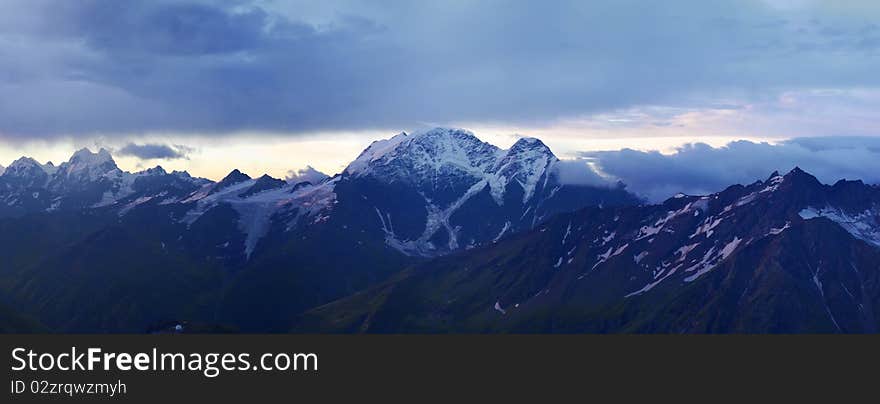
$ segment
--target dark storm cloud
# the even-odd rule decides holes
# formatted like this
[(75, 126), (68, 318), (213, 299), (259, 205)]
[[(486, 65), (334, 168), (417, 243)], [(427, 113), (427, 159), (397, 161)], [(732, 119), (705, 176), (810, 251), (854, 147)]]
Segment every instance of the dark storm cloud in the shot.
[(178, 56), (193, 56), (219, 54), (243, 51), (262, 46), (265, 39), (262, 30), (267, 24), (267, 14), (259, 9), (233, 14), (212, 6), (200, 4), (170, 4), (155, 6), (136, 3), (132, 5), (115, 1), (98, 1), (78, 12), (75, 30), (95, 49), (123, 54), (132, 53)]
[(584, 157), (591, 159), (601, 171), (627, 184), (629, 189), (653, 201), (661, 201), (679, 192), (697, 195), (719, 191), (732, 184), (747, 184), (766, 179), (774, 170), (784, 174), (797, 166), (812, 174), (825, 183), (833, 183), (841, 179), (860, 179), (868, 183), (880, 184), (880, 139), (869, 137), (815, 137), (811, 138), (796, 138), (779, 144), (757, 143), (746, 141), (737, 141), (718, 148), (699, 143), (681, 147), (675, 153), (666, 155), (658, 152), (646, 152), (627, 149), (622, 150), (584, 153)]
[(132, 156), (143, 160), (158, 159), (168, 160), (181, 159), (187, 159), (189, 153), (193, 152), (192, 148), (181, 145), (149, 144), (142, 144), (128, 143), (113, 154), (121, 156)]
[(97, 0), (74, 2), (15, 0), (0, 4), (0, 127), (0, 137), (21, 138), (165, 131), (201, 133), (227, 133), (241, 130), (297, 132), (323, 130), (413, 127), (422, 122), (474, 121), (525, 124), (640, 105), (698, 104), (723, 98), (767, 98), (787, 89), (880, 87), (878, 11), (868, 1), (858, 8), (814, 6), (795, 10), (774, 7), (771, 1), (688, 1), (650, 2), (629, 0), (536, 2), (532, 1), (339, 2), (261, 1), (204, 2), (200, 1), (125, 1)]

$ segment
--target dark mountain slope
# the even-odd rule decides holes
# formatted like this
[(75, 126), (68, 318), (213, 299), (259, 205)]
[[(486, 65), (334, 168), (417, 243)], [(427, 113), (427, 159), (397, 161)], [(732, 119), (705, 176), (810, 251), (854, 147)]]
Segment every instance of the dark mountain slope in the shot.
[(478, 249), (446, 256), (407, 270), (378, 287), (313, 310), (296, 320), (296, 331), (441, 332), (876, 332), (880, 299), (880, 245), (877, 240), (879, 195), (877, 189), (857, 182), (843, 182), (827, 187), (798, 169), (783, 177), (777, 175), (748, 186), (733, 186), (720, 193), (704, 197), (679, 196), (656, 206), (609, 209), (586, 209), (570, 215), (561, 215), (535, 230)]

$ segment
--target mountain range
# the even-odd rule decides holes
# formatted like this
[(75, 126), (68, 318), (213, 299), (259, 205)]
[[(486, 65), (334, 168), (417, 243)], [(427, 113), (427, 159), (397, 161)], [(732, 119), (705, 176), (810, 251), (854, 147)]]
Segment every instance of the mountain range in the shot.
[(510, 236), (499, 243), (421, 263), (368, 290), (309, 311), (300, 317), (294, 331), (353, 332), (682, 333), (877, 333), (880, 304), (880, 188), (844, 179), (833, 185), (824, 185), (797, 167), (784, 176), (774, 173), (767, 179), (746, 186), (734, 185), (719, 193), (702, 196), (677, 195), (658, 205), (593, 208), (560, 214), (529, 231)]
[(596, 187), (566, 182), (560, 174), (561, 161), (537, 138), (521, 138), (506, 151), (482, 141), (466, 130), (438, 128), (373, 142), (341, 173), (331, 177), (310, 174), (311, 181), (286, 181), (265, 175), (255, 178), (236, 170), (216, 182), (157, 167), (133, 174), (118, 169), (109, 151), (80, 150), (58, 167), (22, 157), (0, 174), (0, 331), (105, 332), (160, 332), (182, 324), (188, 332), (308, 332), (443, 333), (447, 332), (600, 333), (722, 333), (877, 332), (880, 306), (880, 188), (855, 180), (826, 185), (799, 168), (745, 185), (733, 185), (713, 195), (675, 195), (660, 204), (647, 204), (619, 183)]
[(340, 174), (319, 181), (291, 183), (265, 175), (255, 178), (234, 169), (218, 183), (157, 167), (132, 174), (118, 168), (108, 150), (80, 150), (58, 167), (24, 157), (12, 163), (0, 177), (0, 302), (51, 330), (78, 332), (141, 332), (182, 320), (197, 328), (242, 331), (286, 331), (297, 314), (379, 283), (408, 266), (432, 258), (491, 244), (511, 234), (531, 229), (555, 215), (589, 206), (622, 206), (642, 203), (621, 185), (589, 186), (566, 183), (560, 179), (558, 158), (538, 139), (522, 138), (506, 151), (484, 142), (466, 130), (439, 128), (374, 142)]

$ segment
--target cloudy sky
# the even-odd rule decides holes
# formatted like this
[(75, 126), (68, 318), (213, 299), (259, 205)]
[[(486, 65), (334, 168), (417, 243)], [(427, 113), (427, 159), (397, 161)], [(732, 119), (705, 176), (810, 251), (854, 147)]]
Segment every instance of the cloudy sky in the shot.
[(332, 0), (137, 1), (91, 0), (79, 1), (9, 0), (0, 2), (0, 164), (5, 165), (24, 153), (40, 160), (64, 161), (74, 149), (85, 146), (111, 148), (123, 168), (132, 170), (158, 164), (217, 179), (235, 166), (256, 176), (264, 172), (280, 177), (309, 165), (333, 174), (372, 140), (436, 125), (469, 128), (482, 138), (505, 148), (520, 135), (539, 136), (561, 156), (588, 158), (605, 172), (653, 194), (676, 188), (698, 191), (731, 181), (745, 181), (769, 168), (800, 164), (828, 182), (847, 175), (880, 181), (876, 137), (880, 134), (880, 1), (749, 0), (639, 1), (630, 0), (560, 1), (354, 1)]

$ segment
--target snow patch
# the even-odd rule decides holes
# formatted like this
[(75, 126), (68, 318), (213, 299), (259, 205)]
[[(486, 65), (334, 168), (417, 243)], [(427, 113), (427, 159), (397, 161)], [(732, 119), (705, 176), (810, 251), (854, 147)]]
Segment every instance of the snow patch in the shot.
[(507, 232), (510, 227), (510, 221), (506, 221), (505, 224), (502, 229), (497, 236), (493, 239), (493, 243), (494, 243), (501, 239), (502, 236)]
[(700, 243), (695, 243), (693, 244), (687, 245), (678, 249), (675, 254), (679, 256), (678, 260), (675, 262), (681, 262), (685, 260), (687, 256), (687, 254), (694, 250), (696, 247), (700, 245)]
[(781, 233), (790, 228), (790, 222), (786, 222), (784, 226), (780, 228), (771, 228), (768, 233), (768, 235), (777, 235)]
[(820, 209), (810, 207), (804, 209), (799, 212), (799, 216), (803, 219), (807, 220), (819, 217), (824, 217), (838, 224), (853, 236), (876, 246), (880, 246), (880, 207), (875, 206), (871, 209), (856, 213), (848, 213), (836, 208), (827, 207)]
[(704, 256), (702, 261), (686, 269), (685, 272), (690, 272), (695, 271), (697, 272), (683, 280), (686, 282), (691, 282), (699, 277), (715, 268), (720, 263), (731, 255), (743, 240), (738, 237), (734, 237), (734, 239), (726, 244), (719, 252), (718, 254), (711, 254), (715, 251), (714, 247)]
[(610, 241), (615, 238), (616, 234), (616, 232), (611, 232), (608, 236), (602, 237), (602, 245), (606, 244)]
[(322, 213), (330, 209), (337, 199), (334, 190), (336, 179), (316, 185), (301, 187), (292, 193), (292, 185), (270, 190), (245, 197), (238, 196), (242, 191), (252, 186), (257, 181), (252, 179), (235, 184), (209, 195), (211, 185), (207, 185), (194, 193), (181, 203), (195, 203), (194, 207), (187, 212), (181, 220), (189, 226), (209, 210), (221, 204), (228, 204), (239, 214), (238, 227), (245, 235), (245, 254), (249, 259), (259, 240), (268, 233), (272, 216), (282, 210), (296, 210), (297, 214), (290, 222), (294, 222), (303, 216), (316, 217), (316, 222), (325, 221), (330, 217)]
[(506, 310), (504, 310), (501, 306), (499, 301), (496, 301), (493, 307), (494, 309), (495, 310), (503, 314), (506, 314)]
[(562, 245), (565, 245), (565, 243), (568, 237), (571, 233), (571, 221), (569, 221), (567, 228), (562, 240)]

